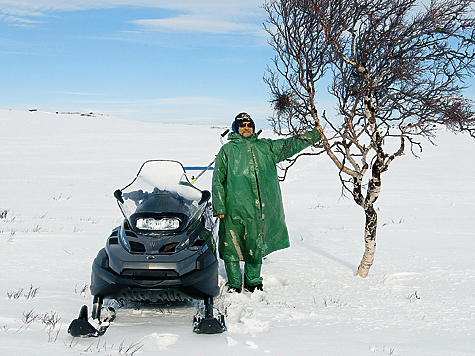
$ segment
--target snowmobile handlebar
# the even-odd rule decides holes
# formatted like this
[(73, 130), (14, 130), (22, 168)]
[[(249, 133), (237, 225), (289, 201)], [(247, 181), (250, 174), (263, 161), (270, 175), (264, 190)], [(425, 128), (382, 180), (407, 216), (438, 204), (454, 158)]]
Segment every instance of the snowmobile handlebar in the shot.
[[(210, 169), (212, 169), (211, 167), (215, 162), (215, 158), (199, 175), (191, 181), (191, 184), (194, 184), (204, 173)], [(227, 135), (230, 130), (231, 129), (227, 129), (222, 133), (220, 135), (220, 141), (222, 145), (224, 145), (223, 138)]]
[(223, 137), (231, 130), (227, 129), (221, 134), (221, 137), (225, 138)]

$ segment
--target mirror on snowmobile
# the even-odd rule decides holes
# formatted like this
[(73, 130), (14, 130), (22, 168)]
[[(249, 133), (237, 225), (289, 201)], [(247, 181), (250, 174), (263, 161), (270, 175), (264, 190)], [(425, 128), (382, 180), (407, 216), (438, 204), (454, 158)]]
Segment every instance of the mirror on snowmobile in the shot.
[(124, 204), (124, 200), (122, 196), (122, 191), (119, 189), (118, 189), (114, 192), (114, 196), (120, 203)]
[(202, 196), (198, 204), (200, 205), (207, 201), (211, 198), (211, 194), (208, 190), (204, 190), (200, 193), (202, 193)]

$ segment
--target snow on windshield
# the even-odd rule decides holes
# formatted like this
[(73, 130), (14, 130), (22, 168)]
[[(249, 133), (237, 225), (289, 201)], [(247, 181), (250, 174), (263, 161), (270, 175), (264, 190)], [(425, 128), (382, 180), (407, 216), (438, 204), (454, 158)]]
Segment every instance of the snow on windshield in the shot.
[(159, 189), (177, 193), (186, 198), (192, 200), (201, 200), (201, 192), (189, 184), (185, 177), (185, 173), (181, 164), (175, 161), (147, 161), (142, 167), (138, 177), (150, 185)]

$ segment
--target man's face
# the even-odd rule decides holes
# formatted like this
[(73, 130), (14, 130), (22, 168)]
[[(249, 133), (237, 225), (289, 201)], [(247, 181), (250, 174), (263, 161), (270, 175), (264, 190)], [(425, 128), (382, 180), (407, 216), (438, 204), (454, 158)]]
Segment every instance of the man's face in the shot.
[[(251, 122), (244, 122), (239, 126), (238, 131), (239, 133), (242, 137), (247, 138), (251, 137), (253, 133), (253, 129), (251, 125)], [(244, 125), (246, 126), (243, 126)]]

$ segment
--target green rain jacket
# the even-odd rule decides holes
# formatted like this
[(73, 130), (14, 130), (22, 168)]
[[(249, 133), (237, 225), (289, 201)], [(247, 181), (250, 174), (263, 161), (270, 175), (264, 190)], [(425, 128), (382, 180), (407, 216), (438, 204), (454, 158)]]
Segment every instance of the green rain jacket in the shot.
[(224, 261), (244, 261), (250, 263), (261, 263), (263, 257), (275, 251), (289, 247), (290, 243), (285, 218), (276, 164), (292, 156), (320, 139), (319, 131), (315, 129), (297, 138), (291, 138), (274, 140), (268, 139), (258, 139), (257, 133), (248, 138), (244, 138), (237, 133), (232, 132), (228, 136), (229, 142), (222, 146), (217, 156), (213, 175), (212, 194), (213, 215), (225, 214), (224, 218), (220, 219), (218, 248), (220, 256)]

